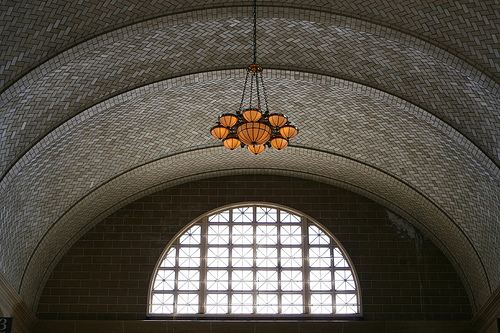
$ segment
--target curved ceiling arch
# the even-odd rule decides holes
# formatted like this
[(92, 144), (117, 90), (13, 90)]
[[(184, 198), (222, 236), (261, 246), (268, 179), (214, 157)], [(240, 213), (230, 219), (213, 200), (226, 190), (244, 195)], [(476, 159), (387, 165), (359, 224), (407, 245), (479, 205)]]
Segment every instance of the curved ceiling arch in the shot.
[[(26, 269), (25, 279), (20, 287), (21, 294), (30, 296), (29, 300), (36, 303), (43, 285), (50, 275), (52, 270), (67, 249), (87, 231), (104, 218), (121, 207), (143, 196), (181, 183), (218, 176), (241, 174), (272, 174), (298, 177), (323, 182), (356, 192), (384, 205), (407, 219), (423, 230), (440, 247), (457, 269), (463, 280), (473, 305), (480, 304), (490, 291), (488, 278), (480, 258), (472, 253), (476, 253), (470, 241), (462, 231), (459, 236), (460, 242), (443, 243), (444, 235), (455, 232), (457, 226), (440, 208), (419, 192), (391, 175), (363, 163), (328, 152), (293, 147), (294, 151), (282, 160), (274, 159), (276, 168), (264, 169), (259, 161), (238, 169), (239, 161), (247, 153), (242, 151), (229, 163), (225, 162), (226, 169), (221, 169), (221, 162), (228, 152), (222, 147), (207, 147), (177, 154), (160, 159), (129, 171), (105, 183), (90, 194), (82, 198), (63, 215), (39, 243), (39, 249), (33, 255)], [(212, 161), (203, 160), (200, 169), (204, 172), (189, 174), (188, 170), (193, 158), (199, 158), (200, 155), (209, 155)], [(287, 159), (292, 158), (298, 154), (307, 156), (299, 168), (284, 169), (287, 165)], [(329, 161), (327, 170), (318, 171), (317, 162)], [(430, 229), (428, 224), (431, 220), (440, 226), (439, 230)], [(70, 237), (63, 239), (61, 247), (60, 233)], [(45, 253), (52, 253), (47, 261)], [(61, 230), (70, 228), (71, 232)]]
[[(225, 66), (229, 68), (238, 67), (250, 52), (248, 15), (239, 6), (225, 10), (203, 10), (155, 19), (114, 31), (78, 45), (43, 64), (4, 92), (2, 102), (3, 117), (7, 118), (4, 139), (0, 143), (1, 165), (4, 171), (11, 167), (33, 144), (54, 127), (98, 102), (125, 91), (168, 77)], [(282, 8), (265, 7), (262, 20), (262, 61), (273, 68), (300, 68), (307, 72), (314, 72), (351, 79), (401, 97), (427, 110), (451, 125), (484, 151), (496, 164), (499, 159), (498, 138), (500, 129), (495, 112), (499, 98), (497, 85), (471, 66), (427, 43), (393, 30), (351, 18), (310, 11), (287, 11)], [(198, 54), (190, 59), (188, 55), (194, 51)], [(293, 52), (299, 45), (305, 49)], [(273, 44), (278, 39), (279, 47)]]
[[(8, 41), (16, 40), (17, 42), (6, 56), (3, 72), (7, 76), (0, 81), (0, 86), (6, 87), (35, 67), (65, 50), (85, 40), (129, 25), (163, 16), (204, 9), (228, 8), (242, 5), (250, 6), (250, 3), (217, 0), (204, 2), (203, 6), (192, 0), (163, 3), (145, 1), (139, 6), (133, 1), (122, 1), (121, 6), (110, 13), (104, 2), (94, 4), (77, 2), (55, 1), (48, 3), (32, 4), (27, 0), (16, 2), (5, 8), (3, 38)], [(499, 5), (493, 1), (474, 1), (466, 4), (440, 3), (427, 5), (419, 2), (402, 0), (389, 3), (382, 1), (372, 1), (368, 3), (363, 1), (338, 2), (313, 0), (307, 2), (278, 0), (280, 1), (263, 2), (262, 6), (272, 6), (325, 12), (329, 14), (336, 13), (393, 28), (443, 48), (467, 61), (479, 70), (493, 78), (497, 77), (498, 65), (494, 63), (498, 46), (494, 42), (498, 29), (495, 24), (495, 11)], [(58, 20), (54, 13), (60, 14), (65, 18)], [(5, 48), (8, 43), (0, 43)], [(472, 26), (476, 29), (464, 29)]]
[[(486, 281), (490, 278), (495, 284), (499, 275), (495, 270), (498, 256), (482, 238), (485, 233), (499, 231), (493, 226), (484, 230), (478, 225), (488, 220), (487, 216), (500, 216), (492, 203), (498, 191), (498, 169), (461, 135), (425, 111), (386, 93), (339, 79), (317, 75), (284, 71), (268, 71), (269, 101), (279, 101), (280, 105), (303, 130), (295, 143), (318, 150), (293, 148), (296, 172), (311, 170), (311, 174), (328, 179), (341, 179), (356, 170), (358, 187), (383, 196), (392, 177), (370, 175), (371, 171), (356, 164), (345, 167), (342, 175), (335, 174), (341, 162), (323, 156), (322, 169), (325, 174), (318, 174), (311, 165), (313, 151), (328, 151), (345, 155), (395, 175), (425, 195), (427, 199), (421, 200), (396, 186), (394, 191), (407, 201), (407, 209), (437, 206), (449, 215), (442, 226), (434, 220), (436, 214), (429, 211), (415, 220), (436, 235), (437, 243), (445, 244), (445, 251), (467, 257), (466, 263), (460, 264), (478, 304), (482, 304), (489, 292)], [(57, 228), (52, 227), (61, 217), (86, 218), (81, 212), (66, 213), (67, 209), (87, 196), (94, 186), (101, 187), (116, 176), (147, 161), (163, 160), (162, 156), (191, 149), (201, 152), (195, 156), (203, 170), (218, 170), (227, 167), (223, 157), (228, 153), (223, 148), (199, 150), (213, 145), (213, 140), (207, 133), (217, 114), (234, 107), (239, 101), (240, 90), (234, 84), (241, 81), (241, 71), (219, 71), (182, 77), (142, 87), (103, 102), (72, 118), (39, 142), (5, 178), (1, 185), (6, 194), (1, 205), (8, 208), (8, 220), (12, 225), (21, 224), (8, 239), (23, 241), (19, 236), (26, 228), (31, 228), (28, 238), (34, 240), (26, 251), (14, 254), (10, 250), (3, 253), (4, 270), (13, 281), (19, 281), (26, 264), (30, 262), (28, 278), (21, 287), (21, 292), (34, 306), (35, 287), (51, 259), (45, 256), (53, 245), (62, 249), (65, 240), (74, 236), (76, 226), (69, 223), (57, 223)], [(238, 160), (260, 168), (275, 165), (290, 170), (284, 154), (268, 154), (259, 159), (245, 152), (238, 152)], [(463, 243), (445, 239), (450, 230), (442, 231), (445, 225), (456, 231), (455, 223), (464, 230), (476, 249), (472, 251), (459, 247)], [(152, 169), (144, 166), (141, 177), (134, 178), (140, 184), (156, 181)], [(119, 196), (123, 195), (126, 182), (119, 185), (113, 185), (111, 191)], [(23, 208), (22, 196), (33, 198), (33, 205)], [(478, 264), (483, 259), (486, 271), (478, 276)], [(200, 119), (185, 130), (185, 119)], [(187, 176), (200, 173), (193, 167), (185, 168)], [(162, 175), (178, 179), (173, 170), (169, 170)], [(85, 204), (84, 209), (96, 209), (95, 204)], [(456, 196), (457, 202), (449, 203), (449, 196)], [(42, 238), (38, 251), (31, 252)], [(299, 107), (309, 112), (292, 112)], [(480, 207), (483, 211), (470, 211), (472, 207)], [(481, 260), (473, 260), (475, 250)], [(50, 228), (51, 237), (44, 236)], [(285, 100), (281, 96), (295, 96)], [(477, 199), (471, 192), (481, 195)], [(120, 182), (127, 177), (117, 177)], [(464, 155), (456, 156), (458, 150)], [(118, 197), (104, 195), (109, 199)], [(92, 199), (100, 196), (88, 195)], [(13, 267), (15, 261), (20, 268)], [(126, 175), (135, 176), (132, 171)]]

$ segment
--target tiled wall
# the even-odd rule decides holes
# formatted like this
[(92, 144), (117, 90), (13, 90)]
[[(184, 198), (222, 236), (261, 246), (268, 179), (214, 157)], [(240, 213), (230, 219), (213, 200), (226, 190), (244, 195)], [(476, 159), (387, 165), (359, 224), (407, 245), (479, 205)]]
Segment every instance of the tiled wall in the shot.
[(389, 321), (398, 320), (467, 320), (471, 318), (471, 311), (467, 296), (458, 275), (445, 256), (429, 241), (425, 239), (420, 243), (412, 240), (393, 226), (385, 208), (357, 194), (322, 183), (286, 177), (260, 175), (256, 176), (238, 176), (215, 178), (184, 184), (149, 195), (126, 206), (105, 219), (85, 235), (69, 250), (56, 267), (43, 292), (37, 312), (39, 319), (79, 319), (126, 320), (145, 319), (149, 282), (154, 266), (166, 244), (187, 223), (210, 210), (227, 204), (248, 201), (264, 201), (285, 205), (309, 215), (327, 227), (345, 247), (353, 262), (359, 276), (365, 320)]

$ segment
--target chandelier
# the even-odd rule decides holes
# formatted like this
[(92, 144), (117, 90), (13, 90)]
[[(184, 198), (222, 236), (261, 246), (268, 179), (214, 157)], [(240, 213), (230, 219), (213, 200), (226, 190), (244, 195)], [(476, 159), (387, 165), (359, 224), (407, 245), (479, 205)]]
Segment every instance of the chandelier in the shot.
[[(290, 123), (287, 116), (281, 113), (269, 113), (267, 98), (262, 74), (263, 68), (257, 64), (257, 21), (256, 0), (255, 0), (253, 10), (253, 63), (247, 67), (245, 81), (239, 109), (235, 114), (231, 113), (226, 113), (219, 116), (217, 123), (210, 131), (213, 136), (218, 139), (223, 141), (224, 146), (228, 149), (233, 150), (239, 147), (246, 147), (252, 153), (257, 155), (264, 151), (266, 147), (272, 147), (278, 150), (284, 149), (288, 146), (289, 140), (298, 134), (298, 128)], [(247, 106), (243, 109), (245, 102)]]

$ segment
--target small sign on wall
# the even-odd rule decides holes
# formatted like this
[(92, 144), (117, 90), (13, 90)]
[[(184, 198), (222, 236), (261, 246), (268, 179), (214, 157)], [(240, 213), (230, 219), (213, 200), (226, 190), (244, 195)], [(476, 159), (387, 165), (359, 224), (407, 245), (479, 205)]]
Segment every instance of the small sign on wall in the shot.
[(0, 333), (10, 333), (12, 332), (12, 328), (13, 318), (9, 317), (0, 317)]

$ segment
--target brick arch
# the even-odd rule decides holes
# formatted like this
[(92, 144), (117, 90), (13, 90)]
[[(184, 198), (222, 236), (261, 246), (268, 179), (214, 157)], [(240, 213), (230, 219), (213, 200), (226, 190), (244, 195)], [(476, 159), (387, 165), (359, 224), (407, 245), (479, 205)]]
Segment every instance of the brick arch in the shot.
[[(192, 108), (193, 104), (222, 93), (227, 104), (232, 93), (236, 101), (238, 93), (232, 89), (232, 84), (239, 81), (234, 72), (215, 72), (178, 78), (185, 85), (175, 85), (175, 80), (144, 87), (98, 105), (79, 115), (41, 141), (23, 161), (27, 164), (12, 169), (11, 176), (5, 178), (2, 185), (9, 195), (5, 197), (15, 214), (10, 216), (12, 220), (37, 217), (42, 223), (32, 230), (34, 241), (26, 251), (17, 253), (20, 261), (30, 262), (25, 269), (20, 265), (8, 274), (17, 274), (22, 284), (19, 289), (36, 304), (36, 286), (44, 281), (38, 276), (48, 274), (45, 254), (57, 252), (64, 247), (63, 242), (75, 235), (95, 217), (98, 203), (92, 200), (105, 197), (106, 209), (126, 199), (123, 189), (132, 184), (126, 180), (132, 177), (139, 187), (167, 182), (173, 177), (172, 170), (166, 168), (181, 155), (207, 161), (199, 164), (207, 168), (204, 172), (226, 168), (225, 164), (216, 165), (209, 152), (215, 143), (208, 135), (202, 137), (203, 146), (194, 146), (187, 152), (181, 147), (166, 144), (169, 136), (180, 133), (189, 134), (174, 128), (162, 127), (167, 123), (158, 121), (158, 109), (150, 105), (163, 105), (165, 120), (174, 119), (180, 114), (197, 114), (203, 107)], [(320, 156), (324, 170), (309, 170), (309, 177), (322, 177), (339, 180), (352, 174), (337, 175), (329, 156), (337, 150), (347, 156), (357, 156), (353, 165), (357, 179), (347, 182), (379, 198), (386, 197), (383, 172), (376, 175), (372, 183), (359, 180), (372, 173), (371, 166), (384, 170), (397, 179), (404, 180), (417, 190), (416, 196), (424, 199), (418, 203), (427, 207), (429, 198), (435, 207), (415, 220), (428, 221), (427, 230), (431, 233), (442, 228), (436, 219), (431, 223), (432, 209), (443, 208), (445, 225), (464, 230), (485, 220), (481, 211), (469, 209), (473, 203), (492, 211), (495, 190), (489, 182), (496, 169), (483, 154), (455, 131), (412, 105), (376, 90), (336, 79), (291, 72), (271, 71), (269, 80), (283, 91), (290, 90), (290, 95), (317, 94), (318, 101), (304, 96), (304, 107), (310, 113), (293, 115), (299, 123), (307, 123), (318, 117), (329, 121), (309, 123), (310, 134), (301, 138), (293, 148), (298, 155), (290, 159), (299, 163), (292, 168), (283, 164), (287, 170), (300, 173), (300, 169), (311, 156)], [(454, 247), (469, 244), (467, 240), (450, 245), (454, 250), (443, 244), (442, 250), (449, 255), (454, 251), (470, 259), (467, 263), (456, 264), (464, 272), (463, 276), (470, 274), (471, 293), (481, 301), (488, 292), (488, 276), (496, 280), (494, 252), (488, 252), (478, 261), (474, 248), (481, 254), (489, 245), (482, 240), (482, 232), (490, 232), (480, 228), (475, 233), (459, 236), (472, 239), (474, 244), (469, 250)], [(133, 118), (140, 113), (141, 126), (151, 126), (153, 137), (124, 146), (92, 141), (104, 133), (137, 133), (128, 120)], [(44, 188), (46, 194), (37, 198), (35, 214), (24, 210), (20, 200), (16, 201), (23, 188)], [(478, 191), (462, 191), (463, 201), (456, 201), (469, 215), (456, 214), (455, 207), (445, 198), (458, 195), (454, 183), (468, 184), (465, 188), (478, 188)], [(256, 164), (256, 168), (285, 163), (287, 154), (275, 155), (270, 154)], [(402, 137), (422, 138), (412, 145), (421, 158), (415, 158), (399, 147), (406, 144)], [(349, 135), (351, 122), (358, 122), (366, 127), (357, 138)], [(332, 117), (329, 101), (334, 96), (345, 102), (336, 111), (338, 116)], [(102, 168), (103, 161), (93, 158), (93, 150), (102, 150), (111, 168)], [(450, 165), (448, 160), (457, 160), (456, 150), (467, 151), (468, 160)], [(81, 167), (71, 170), (64, 167), (65, 161), (85, 160)], [(153, 166), (159, 166), (169, 178), (163, 180), (161, 172), (154, 176), (146, 172)], [(448, 179), (438, 189), (434, 187), (431, 172), (436, 177)], [(52, 169), (41, 178), (31, 177), (40, 167)], [(243, 152), (238, 152), (239, 159), (253, 164), (257, 161)], [(189, 165), (180, 179), (200, 173)], [(328, 133), (346, 133), (337, 137), (333, 152)], [(210, 113), (203, 113), (204, 120), (196, 126), (215, 121)], [(475, 267), (483, 259), (490, 272), (476, 276), (485, 269)], [(75, 186), (80, 178), (89, 179), (88, 188)], [(32, 164), (31, 156), (37, 156), (49, 164)], [(217, 150), (220, 164), (228, 157), (223, 150)], [(441, 143), (438, 156), (431, 155), (436, 141)], [(294, 101), (283, 101), (291, 111), (297, 106)], [(398, 205), (411, 210), (411, 195), (406, 203)], [(310, 127), (313, 123), (324, 125), (326, 129)], [(358, 106), (370, 100), (370, 109)], [(411, 174), (403, 175), (400, 170), (414, 170)], [(435, 238), (436, 243), (453, 241), (444, 239)], [(490, 192), (484, 192), (483, 185), (492, 187)], [(202, 127), (193, 130), (199, 133), (205, 133)], [(128, 156), (126, 164), (121, 165), (124, 156)], [(356, 164), (370, 166), (357, 169)], [(236, 163), (233, 167), (239, 170), (240, 166)], [(62, 233), (69, 237), (60, 239)], [(396, 191), (404, 196), (405, 191)], [(480, 193), (480, 198), (472, 197)]]
[[(487, 275), (481, 265), (481, 260), (473, 255), (475, 251), (465, 235), (451, 230), (455, 229), (453, 221), (418, 193), (393, 178), (385, 176), (365, 165), (336, 156), (321, 155), (314, 151), (304, 151), (306, 159), (300, 163), (301, 170), (268, 170), (266, 174), (296, 175), (308, 179), (320, 180), (324, 182), (338, 185), (342, 187), (365, 195), (385, 205), (414, 223), (431, 237), (449, 257), (464, 280), (464, 284), (470, 292), (471, 302), (475, 304), (489, 293), (488, 288)], [(100, 187), (99, 191), (84, 198), (62, 217), (46, 235), (29, 263), (21, 289), (23, 295), (36, 295), (36, 290), (42, 291), (37, 285), (43, 284), (49, 276), (58, 259), (63, 255), (64, 250), (55, 255), (59, 249), (66, 249), (86, 231), (111, 212), (136, 198), (165, 186), (193, 179), (202, 179), (211, 175), (241, 174), (259, 172), (259, 167), (251, 169), (246, 168), (238, 170), (237, 161), (233, 161), (235, 169), (231, 169), (231, 165), (225, 162), (225, 170), (214, 161), (223, 160), (226, 152), (223, 147), (202, 152), (211, 156), (212, 162), (205, 160), (208, 164), (197, 164), (205, 172), (187, 177), (183, 175), (192, 157), (199, 156), (199, 152), (176, 155), (159, 162), (154, 166), (147, 165), (143, 168), (134, 170), (125, 177), (114, 179), (110, 183)], [(121, 197), (127, 192), (132, 193), (130, 199), (118, 202), (116, 207), (110, 207), (109, 199), (115, 197), (119, 192)], [(153, 186), (168, 172), (173, 177), (172, 170), (176, 170), (177, 178), (162, 185)], [(324, 167), (323, 174), (335, 170), (336, 175), (322, 176), (317, 172), (317, 165), (320, 160), (329, 161)], [(74, 237), (63, 246), (56, 240), (62, 232)], [(134, 183), (141, 188), (150, 183), (152, 187), (145, 192), (140, 191), (135, 193)], [(446, 240), (446, 235), (452, 234), (460, 238), (460, 242)], [(52, 253), (51, 262), (48, 266), (43, 253)], [(93, 221), (88, 220), (89, 214), (97, 214), (102, 211), (102, 217), (96, 215)], [(353, 174), (353, 170), (364, 178), (362, 182)], [(284, 162), (277, 160), (271, 163), (278, 166)], [(44, 278), (40, 279), (40, 271), (45, 271)], [(301, 151), (292, 152), (288, 150), (294, 156)], [(430, 221), (437, 225), (425, 225)], [(35, 305), (38, 299), (32, 298)], [(211, 168), (212, 172), (206, 173)], [(384, 193), (380, 192), (383, 187)]]
[[(2, 80), (2, 86), (7, 85), (30, 70), (67, 49), (86, 40), (123, 27), (162, 16), (196, 11), (208, 8), (212, 10), (239, 8), (244, 12), (253, 3), (217, 0), (204, 2), (203, 7), (196, 1), (188, 1), (169, 3), (145, 2), (138, 6), (132, 1), (126, 1), (111, 14), (105, 4), (58, 3), (42, 4), (28, 12), (23, 9), (24, 2), (19, 2), (7, 9), (4, 22), (11, 22), (3, 38), (8, 41), (16, 40), (17, 43), (6, 59), (9, 66), (4, 71), (8, 79)], [(390, 3), (380, 0), (368, 2), (360, 1), (351, 1), (347, 3), (314, 0), (306, 3), (299, 1), (280, 0), (263, 2), (260, 7), (275, 6), (281, 11), (291, 11), (300, 12), (306, 10), (321, 12), (322, 15), (335, 13), (394, 29), (402, 33), (431, 43), (459, 56), (481, 72), (487, 73), (494, 78), (499, 68), (494, 65), (496, 45), (492, 36), (498, 33), (494, 24), (496, 18), (494, 12), (488, 12), (496, 5), (476, 2), (461, 6), (443, 3), (431, 7), (411, 1), (401, 1)], [(27, 32), (20, 37), (18, 31)], [(477, 30), (465, 28), (477, 26)], [(24, 15), (18, 15), (21, 10)], [(59, 14), (66, 19), (60, 19)]]
[[(7, 125), (5, 142), (1, 142), (0, 151), (6, 157), (0, 162), (4, 173), (33, 145), (51, 131), (82, 111), (112, 97), (141, 86), (190, 73), (221, 69), (246, 67), (247, 63), (242, 61), (251, 50), (247, 41), (248, 29), (243, 28), (249, 16), (237, 8), (227, 10), (203, 10), (157, 18), (113, 31), (77, 45), (45, 63), (25, 76), (3, 93), (2, 107)], [(452, 126), (485, 152), (493, 160), (498, 164), (497, 121), (494, 115), (499, 98), (497, 84), (466, 63), (434, 46), (391, 29), (357, 19), (311, 11), (283, 11), (277, 7), (263, 8), (261, 53), (259, 57), (263, 64), (271, 68), (289, 69), (338, 77), (382, 90), (406, 100), (426, 110)], [(222, 52), (219, 45), (236, 45)], [(211, 33), (199, 35), (200, 30)], [(179, 52), (169, 51), (172, 46)], [(291, 39), (290, 26), (294, 32)], [(275, 40), (280, 41), (278, 45), (273, 44)]]
[[(44, 289), (38, 310), (38, 318), (43, 319), (71, 318), (88, 319), (146, 319), (146, 297), (150, 275), (165, 245), (188, 223), (208, 210), (244, 200), (262, 200), (295, 208), (318, 220), (344, 244), (357, 268), (364, 295), (364, 317), (367, 321), (394, 320), (467, 320), (471, 314), (466, 295), (457, 275), (447, 259), (430, 241), (424, 240), (419, 253), (417, 244), (392, 228), (385, 208), (362, 196), (337, 187), (313, 180), (302, 179), (290, 176), (240, 174), (227, 177), (206, 178), (175, 185), (136, 199), (102, 220), (90, 230), (84, 232), (58, 263)], [(98, 304), (100, 296), (115, 304), (110, 307)], [(435, 285), (435, 274), (443, 274), (443, 284)], [(54, 300), (69, 289), (73, 290), (58, 302)], [(302, 201), (305, 192), (311, 194), (309, 202)], [(227, 189), (239, 185), (241, 190), (234, 192)], [(80, 275), (81, 279), (71, 279), (67, 274)], [(78, 297), (86, 294), (88, 289), (94, 291), (90, 296)], [(84, 308), (80, 313), (72, 312), (77, 307)], [(405, 288), (394, 287), (404, 282)], [(414, 304), (407, 304), (409, 296)], [(268, 189), (263, 191), (264, 183)], [(421, 285), (423, 293), (418, 292)]]

